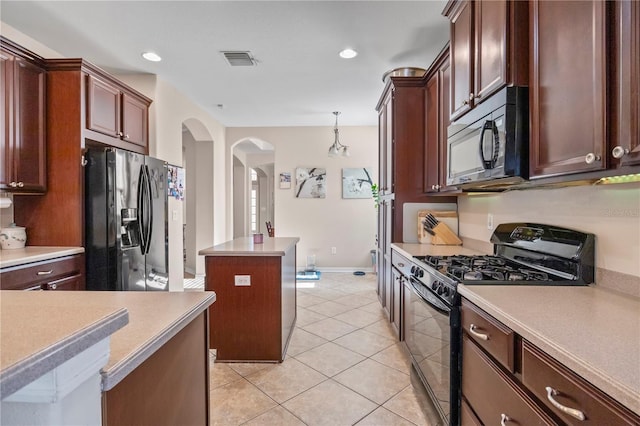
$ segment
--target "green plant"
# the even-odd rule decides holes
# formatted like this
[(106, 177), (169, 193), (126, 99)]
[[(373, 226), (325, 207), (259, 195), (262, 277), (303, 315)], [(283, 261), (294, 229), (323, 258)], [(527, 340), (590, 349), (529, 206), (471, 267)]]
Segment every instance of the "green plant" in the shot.
[(372, 196), (374, 200), (375, 206), (375, 208), (378, 208), (379, 202), (379, 198), (378, 185), (375, 183), (371, 185)]

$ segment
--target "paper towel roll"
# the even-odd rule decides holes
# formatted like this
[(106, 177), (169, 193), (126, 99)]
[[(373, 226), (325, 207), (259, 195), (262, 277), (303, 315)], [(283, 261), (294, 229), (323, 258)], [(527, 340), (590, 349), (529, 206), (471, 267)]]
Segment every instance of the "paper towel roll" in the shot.
[(12, 202), (10, 198), (4, 197), (0, 197), (0, 208), (7, 208), (11, 206)]

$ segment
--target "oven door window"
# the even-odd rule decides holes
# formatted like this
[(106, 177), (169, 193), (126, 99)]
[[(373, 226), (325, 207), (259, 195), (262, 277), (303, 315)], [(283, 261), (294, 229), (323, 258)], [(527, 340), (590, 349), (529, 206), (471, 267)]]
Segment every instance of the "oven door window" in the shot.
[(438, 300), (440, 307), (436, 307), (426, 301), (413, 290), (412, 285), (407, 283), (405, 289), (405, 341), (416, 367), (425, 383), (427, 390), (442, 416), (448, 419), (450, 412), (450, 353), (451, 331), (448, 308)]

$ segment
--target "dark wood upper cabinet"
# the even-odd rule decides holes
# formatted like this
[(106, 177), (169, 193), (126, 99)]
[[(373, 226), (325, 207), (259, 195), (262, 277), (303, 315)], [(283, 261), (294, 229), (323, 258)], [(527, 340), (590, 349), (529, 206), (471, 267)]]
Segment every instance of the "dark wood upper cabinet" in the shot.
[(506, 85), (528, 85), (528, 59), (526, 53), (528, 38), (527, 26), (528, 18), (527, 2), (504, 0), (488, 1), (452, 0), (446, 6), (443, 14), (450, 18), (451, 62), (451, 89), (450, 118), (452, 122)]
[(612, 57), (615, 58), (611, 75), (612, 120), (609, 153), (611, 157), (613, 167), (621, 168), (640, 164), (640, 2), (629, 0), (616, 1), (613, 15), (612, 30), (614, 40)]
[(601, 170), (607, 167), (606, 110), (606, 3), (597, 1), (592, 2), (572, 1), (531, 1), (530, 6), (530, 27), (531, 35), (530, 58), (532, 83), (530, 89), (531, 130), (530, 151), (530, 177), (534, 179), (540, 177)]
[(0, 94), (2, 101), (1, 111), (2, 117), (0, 134), (2, 138), (0, 150), (0, 189), (20, 193), (44, 193), (47, 188), (46, 159), (46, 135), (45, 128), (46, 110), (45, 106), (46, 72), (41, 58), (3, 38), (0, 45), (0, 63), (1, 83)]
[[(99, 138), (100, 142), (142, 153), (148, 153), (148, 116), (149, 100), (126, 90), (122, 85), (106, 80), (94, 75), (87, 75), (87, 104), (86, 113), (88, 130), (97, 132), (113, 138), (111, 141)], [(92, 134), (87, 136), (92, 139)]]
[(456, 187), (446, 187), (447, 130), (449, 122), (450, 71), (449, 46), (447, 45), (433, 63), (426, 74), (425, 95), (425, 164), (424, 169), (425, 183), (424, 187), (426, 193), (435, 193), (456, 190)]

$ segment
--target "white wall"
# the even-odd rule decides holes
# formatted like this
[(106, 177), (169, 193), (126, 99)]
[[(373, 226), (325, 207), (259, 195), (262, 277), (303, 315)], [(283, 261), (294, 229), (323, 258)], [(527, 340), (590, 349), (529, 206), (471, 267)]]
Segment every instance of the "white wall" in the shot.
[[(316, 266), (322, 270), (371, 269), (370, 249), (375, 248), (376, 220), (377, 212), (372, 199), (342, 199), (342, 168), (371, 167), (376, 182), (378, 158), (377, 141), (377, 126), (357, 127), (340, 127), (340, 141), (351, 148), (351, 157), (328, 158), (327, 152), (334, 139), (333, 127), (321, 127), (227, 128), (227, 145), (231, 146), (236, 142), (248, 137), (266, 141), (275, 147), (274, 171), (276, 188), (274, 193), (275, 215), (274, 219), (276, 237), (300, 237), (298, 248), (298, 268), (306, 266), (306, 255), (316, 254)], [(295, 167), (323, 167), (327, 169), (327, 197), (323, 199), (295, 199), (294, 194), (295, 178), (291, 189), (278, 189), (279, 173), (288, 172), (295, 176)], [(330, 247), (336, 247), (337, 255), (330, 255)]]
[(640, 183), (626, 184), (514, 191), (493, 195), (458, 197), (458, 207), (460, 223), (459, 229), (462, 236), (488, 242), (492, 231), (487, 229), (487, 216), (490, 212), (494, 217), (494, 224), (510, 222), (530, 222), (556, 225), (585, 232), (594, 233), (596, 237), (596, 267), (640, 277)]

